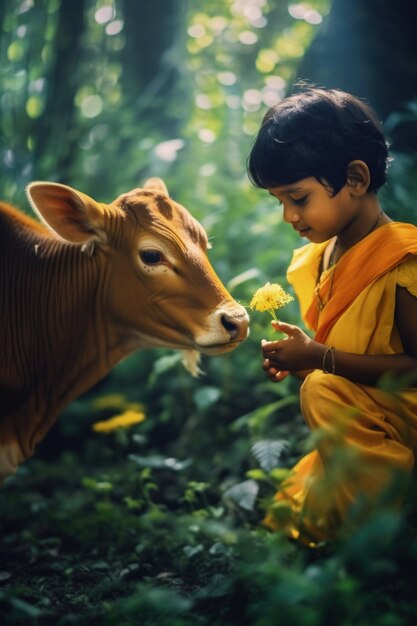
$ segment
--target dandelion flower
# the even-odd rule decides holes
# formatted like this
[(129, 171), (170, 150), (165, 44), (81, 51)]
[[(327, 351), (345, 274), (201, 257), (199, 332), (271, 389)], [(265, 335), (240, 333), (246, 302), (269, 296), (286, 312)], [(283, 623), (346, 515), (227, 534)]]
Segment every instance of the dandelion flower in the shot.
[(259, 311), (261, 312), (268, 311), (276, 321), (276, 317), (275, 310), (279, 309), (294, 299), (291, 295), (286, 293), (280, 284), (267, 282), (263, 287), (258, 289), (253, 296), (249, 306), (253, 310)]
[(110, 419), (94, 423), (92, 427), (95, 432), (107, 433), (123, 428), (127, 428), (135, 424), (140, 423), (144, 421), (146, 417), (144, 413), (136, 411), (130, 410), (126, 410), (123, 414), (115, 416)]

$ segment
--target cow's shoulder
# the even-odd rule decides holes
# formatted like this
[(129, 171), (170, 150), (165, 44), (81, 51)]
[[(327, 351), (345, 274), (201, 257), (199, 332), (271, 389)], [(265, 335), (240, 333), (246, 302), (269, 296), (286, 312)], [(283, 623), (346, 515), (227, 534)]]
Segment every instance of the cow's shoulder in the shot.
[(0, 202), (0, 222), (1, 226), (0, 230), (4, 233), (5, 230), (12, 232), (21, 233), (29, 232), (43, 234), (47, 233), (46, 227), (34, 218), (19, 210), (14, 206), (4, 202)]

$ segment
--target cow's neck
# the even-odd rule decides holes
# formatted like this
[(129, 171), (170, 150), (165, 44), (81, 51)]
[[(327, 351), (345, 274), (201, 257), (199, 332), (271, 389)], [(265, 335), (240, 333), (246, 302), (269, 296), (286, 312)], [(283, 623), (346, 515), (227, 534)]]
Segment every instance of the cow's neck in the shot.
[(26, 458), (32, 454), (35, 447), (52, 425), (61, 411), (69, 402), (92, 386), (110, 370), (125, 354), (126, 350), (112, 329), (112, 325), (106, 317), (107, 280), (105, 252), (98, 250), (91, 254), (76, 247), (48, 238), (39, 238), (35, 244), (32, 239), (23, 246), (15, 264), (15, 272), (28, 273), (30, 278), (14, 281), (15, 285), (24, 285), (24, 293), (13, 293), (10, 299), (20, 311), (10, 311), (9, 320), (17, 325), (9, 329), (11, 336), (15, 336), (18, 328), (20, 333), (19, 348), (5, 360), (12, 364), (11, 373), (1, 373), (12, 392), (5, 402), (9, 404), (9, 410), (0, 422), (0, 444), (18, 442), (20, 450), (15, 451), (14, 456)]

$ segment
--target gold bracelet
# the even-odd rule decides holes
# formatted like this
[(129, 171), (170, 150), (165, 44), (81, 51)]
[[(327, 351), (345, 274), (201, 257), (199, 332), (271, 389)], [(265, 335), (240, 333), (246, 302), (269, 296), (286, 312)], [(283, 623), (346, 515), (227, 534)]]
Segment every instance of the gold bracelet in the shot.
[[(327, 374), (335, 374), (335, 365), (334, 352), (333, 354), (334, 347), (332, 346), (328, 346), (330, 347), (327, 347), (324, 353), (322, 361), (322, 371)], [(330, 355), (331, 365), (330, 369), (327, 368), (326, 363), (328, 355)]]

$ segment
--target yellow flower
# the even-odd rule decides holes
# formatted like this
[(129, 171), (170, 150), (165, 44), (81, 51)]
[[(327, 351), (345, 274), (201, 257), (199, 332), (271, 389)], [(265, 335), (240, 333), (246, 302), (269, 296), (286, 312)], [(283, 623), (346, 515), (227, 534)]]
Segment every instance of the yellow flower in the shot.
[(92, 427), (95, 432), (108, 433), (115, 430), (122, 428), (127, 428), (134, 424), (143, 422), (146, 418), (145, 413), (131, 410), (126, 410), (123, 414), (115, 416), (110, 419), (94, 423)]
[(271, 314), (274, 319), (276, 319), (275, 311), (294, 299), (291, 295), (286, 293), (282, 287), (278, 283), (272, 284), (268, 281), (264, 286), (256, 291), (250, 303), (250, 309), (262, 312), (267, 311)]
[(106, 409), (110, 410), (113, 409), (116, 411), (125, 409), (126, 410), (131, 410), (141, 412), (144, 406), (139, 403), (135, 402), (129, 402), (123, 394), (117, 393), (103, 395), (93, 400), (91, 404), (94, 409), (99, 410)]

